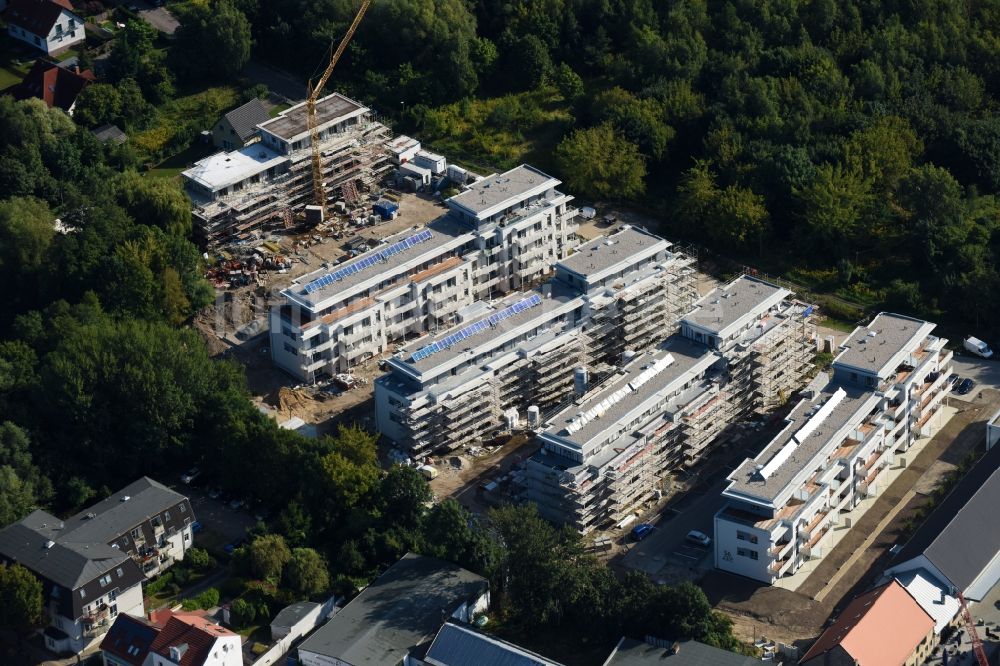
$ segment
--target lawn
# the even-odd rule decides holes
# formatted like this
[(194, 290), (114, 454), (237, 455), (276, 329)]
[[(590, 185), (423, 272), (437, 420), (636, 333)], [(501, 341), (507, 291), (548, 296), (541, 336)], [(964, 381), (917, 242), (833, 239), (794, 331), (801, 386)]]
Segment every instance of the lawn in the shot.
[(8, 48), (2, 48), (0, 51), (0, 90), (7, 88), (20, 82), (29, 71), (33, 63), (33, 59), (22, 53), (15, 52)]
[(436, 151), (479, 171), (490, 172), (496, 169), (509, 169), (527, 160), (543, 169), (551, 168), (553, 148), (572, 125), (573, 119), (563, 99), (555, 89), (548, 88), (494, 98), (466, 100), (427, 111), (420, 133), (423, 140)]
[(174, 178), (178, 176), (195, 162), (211, 154), (217, 150), (212, 144), (203, 142), (198, 135), (187, 148), (158, 164), (148, 172), (149, 176), (157, 178)]
[(269, 112), (270, 119), (276, 117), (277, 115), (291, 107), (291, 104), (282, 103), (281, 104), (275, 105)]
[[(200, 131), (211, 128), (223, 110), (235, 105), (239, 89), (235, 86), (217, 86), (197, 91), (178, 97), (159, 106), (156, 119), (153, 125), (131, 137), (132, 144), (144, 160), (153, 161), (171, 155), (164, 160), (168, 162), (191, 148), (192, 142), (197, 140)], [(168, 168), (175, 168), (179, 165), (175, 164)]]

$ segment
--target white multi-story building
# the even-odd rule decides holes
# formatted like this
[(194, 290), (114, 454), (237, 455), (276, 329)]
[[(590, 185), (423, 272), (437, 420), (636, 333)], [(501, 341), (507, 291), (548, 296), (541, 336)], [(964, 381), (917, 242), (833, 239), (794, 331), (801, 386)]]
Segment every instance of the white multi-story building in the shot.
[(446, 201), (449, 212), (427, 226), (388, 239), (380, 246), (344, 264), (307, 275), (282, 292), (286, 304), (271, 311), (270, 321), (272, 360), (283, 369), (303, 381), (312, 381), (319, 375), (346, 371), (361, 361), (388, 352), (392, 343), (410, 336), (448, 328), (459, 321), (459, 311), (475, 303), (534, 285), (575, 247), (576, 209), (569, 207), (572, 198), (555, 189), (561, 182), (525, 164), (508, 172), (483, 179)]
[(946, 340), (933, 336), (934, 323), (885, 312), (851, 334), (833, 364), (833, 379), (799, 402), (787, 417), (787, 425), (754, 460), (748, 459), (729, 476), (730, 484), (723, 493), (728, 502), (715, 517), (715, 563), (718, 568), (769, 583), (797, 570), (804, 561), (824, 556), (833, 528), (849, 517), (863, 498), (876, 495), (882, 490), (889, 466), (906, 462), (904, 454), (918, 437), (932, 434), (943, 396), (949, 391), (952, 353), (945, 349)]
[(660, 342), (694, 298), (692, 259), (671, 250), (667, 242), (647, 232), (628, 227), (613, 235), (589, 242), (555, 266), (555, 277), (535, 291), (513, 293), (505, 298), (466, 305), (456, 313), (458, 324), (409, 344), (389, 360), (389, 373), (374, 383), (379, 432), (398, 445), (415, 453), (475, 442), (509, 426), (508, 422), (553, 409), (573, 394), (574, 372), (601, 374), (610, 370), (608, 363), (617, 363), (624, 345), (640, 351)]
[[(543, 449), (527, 462), (523, 498), (538, 505), (541, 515), (584, 531), (619, 522), (654, 495), (668, 472), (692, 467), (706, 458), (728, 426), (749, 414), (760, 382), (771, 381), (796, 390), (808, 363), (808, 306), (792, 300), (790, 292), (770, 283), (743, 276), (703, 297), (680, 321), (659, 322), (652, 339), (661, 342), (663, 333), (674, 333), (660, 348), (635, 357), (631, 355), (652, 345), (635, 346), (620, 329), (597, 330), (594, 343), (624, 349), (622, 367), (607, 380), (544, 420), (545, 428), (539, 435)], [(635, 313), (655, 310), (654, 292), (646, 292), (636, 305)], [(786, 377), (788, 366), (796, 369)], [(640, 331), (649, 324), (638, 324)]]

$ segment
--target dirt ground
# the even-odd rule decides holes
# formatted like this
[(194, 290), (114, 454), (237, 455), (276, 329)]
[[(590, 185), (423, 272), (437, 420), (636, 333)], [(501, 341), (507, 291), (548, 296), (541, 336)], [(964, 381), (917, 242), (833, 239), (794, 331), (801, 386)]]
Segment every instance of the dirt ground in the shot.
[[(211, 355), (234, 358), (245, 367), (248, 387), (258, 405), (274, 412), (277, 419), (282, 422), (296, 416), (317, 427), (320, 435), (345, 419), (330, 419), (350, 412), (351, 422), (370, 425), (374, 424), (374, 408), (371, 404), (371, 383), (380, 373), (376, 358), (356, 367), (351, 373), (363, 383), (349, 391), (337, 394), (297, 385), (294, 379), (273, 365), (268, 354), (267, 314), (270, 307), (281, 304), (280, 291), (290, 285), (294, 279), (321, 268), (324, 262), (335, 262), (347, 253), (343, 246), (357, 237), (379, 240), (417, 226), (422, 226), (446, 212), (443, 205), (434, 198), (423, 195), (405, 193), (399, 195), (399, 216), (394, 220), (375, 226), (352, 228), (351, 233), (339, 240), (309, 233), (290, 235), (277, 234), (261, 241), (275, 243), (292, 262), (291, 268), (283, 273), (272, 271), (262, 276), (261, 285), (217, 289), (216, 303), (194, 318), (194, 325), (206, 341)], [(260, 322), (262, 332), (244, 341), (236, 333), (255, 320)]]
[[(746, 640), (763, 635), (770, 639), (805, 648), (853, 597), (872, 586), (880, 576), (889, 558), (888, 551), (894, 544), (905, 541), (907, 524), (927, 501), (927, 494), (933, 489), (943, 472), (960, 462), (969, 452), (984, 445), (984, 423), (1000, 405), (1000, 393), (984, 389), (982, 397), (966, 405), (954, 403), (960, 410), (925, 447), (917, 457), (883, 493), (875, 504), (821, 562), (796, 592), (770, 586), (715, 570), (709, 572), (700, 582), (713, 605), (734, 620), (737, 635)], [(871, 545), (855, 561), (851, 559), (888, 513), (905, 499), (911, 489), (917, 492), (877, 535)], [(844, 566), (851, 567), (829, 590), (827, 585)]]
[[(453, 497), (474, 513), (483, 513), (492, 505), (501, 502), (514, 487), (510, 474), (539, 449), (539, 445), (533, 438), (523, 435), (516, 435), (496, 441), (497, 446), (485, 447), (471, 447), (446, 455), (434, 458), (431, 462), (439, 472), (438, 477), (430, 482), (436, 498)], [(485, 491), (480, 487), (492, 481), (497, 481), (496, 490)]]

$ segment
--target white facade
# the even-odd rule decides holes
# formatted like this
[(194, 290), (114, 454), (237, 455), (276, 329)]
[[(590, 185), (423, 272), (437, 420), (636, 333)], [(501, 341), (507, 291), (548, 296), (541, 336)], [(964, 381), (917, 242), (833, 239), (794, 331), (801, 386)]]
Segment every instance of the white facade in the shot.
[(57, 651), (79, 652), (105, 634), (121, 612), (136, 617), (143, 617), (145, 613), (141, 583), (122, 590), (117, 588), (109, 590), (107, 594), (95, 599), (84, 608), (85, 615), (80, 618), (72, 619), (64, 617), (53, 610), (49, 612), (50, 625), (64, 632), (69, 638), (61, 642), (46, 636), (46, 645), (50, 650)]
[(64, 8), (47, 35), (36, 34), (18, 24), (15, 17), (8, 16), (8, 33), (11, 37), (27, 43), (49, 54), (66, 49), (85, 40), (84, 21), (78, 16)]
[(597, 239), (580, 247), (571, 258), (556, 263), (554, 278), (535, 290), (515, 293), (506, 298), (469, 304), (457, 312), (458, 323), (400, 349), (389, 361), (389, 373), (374, 383), (379, 432), (402, 448), (414, 454), (474, 442), (510, 428), (506, 422), (516, 412), (518, 420), (526, 418), (530, 407), (549, 412), (571, 396), (576, 368), (602, 368), (618, 363), (623, 349), (644, 350), (660, 342), (676, 325), (677, 319), (693, 300), (692, 271), (690, 257), (671, 251), (669, 243), (644, 231), (628, 227), (611, 237)]
[(318, 375), (342, 372), (367, 359), (390, 351), (390, 345), (404, 337), (449, 327), (457, 321), (459, 311), (475, 302), (528, 287), (546, 274), (575, 247), (576, 210), (568, 206), (573, 198), (554, 189), (560, 182), (526, 165), (488, 180), (499, 184), (487, 196), (498, 203), (485, 213), (463, 205), (463, 196), (480, 194), (471, 189), (446, 201), (451, 211), (422, 230), (415, 229), (386, 240), (384, 244), (344, 264), (314, 272), (282, 292), (286, 304), (270, 312), (271, 353), (275, 364), (302, 381), (313, 381)]
[[(241, 639), (239, 635), (216, 636), (208, 655), (205, 660), (194, 666), (243, 666), (243, 661), (241, 647)], [(166, 656), (150, 652), (144, 661), (143, 666), (179, 666), (184, 655), (183, 651), (175, 651), (172, 656)]]
[(881, 314), (866, 327), (860, 327), (846, 340), (833, 365), (834, 377), (823, 389), (800, 401), (786, 419), (787, 425), (755, 459), (746, 461), (729, 476), (730, 484), (723, 493), (729, 502), (715, 517), (715, 563), (718, 568), (769, 583), (797, 570), (805, 560), (824, 556), (831, 533), (864, 498), (881, 493), (889, 466), (906, 461), (904, 454), (918, 437), (932, 435), (937, 411), (950, 388), (952, 353), (945, 348), (946, 340), (931, 335), (934, 324), (898, 315)]
[(1000, 441), (1000, 410), (993, 415), (987, 423), (987, 439), (986, 448), (989, 450)]

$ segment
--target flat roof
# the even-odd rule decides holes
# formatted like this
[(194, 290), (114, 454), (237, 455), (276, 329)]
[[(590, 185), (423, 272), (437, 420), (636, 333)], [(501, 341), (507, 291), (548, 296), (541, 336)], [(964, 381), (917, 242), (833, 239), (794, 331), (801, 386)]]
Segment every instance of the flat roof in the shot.
[[(308, 133), (307, 114), (306, 102), (301, 102), (282, 112), (276, 117), (258, 125), (259, 128), (287, 141), (292, 141), (299, 137)], [(348, 117), (369, 110), (365, 106), (336, 92), (316, 101), (316, 120), (318, 128), (323, 129), (328, 126)]]
[[(576, 444), (582, 448), (588, 443), (637, 411), (645, 408), (643, 403), (698, 366), (710, 367), (718, 358), (717, 354), (705, 346), (674, 334), (660, 348), (638, 355), (625, 367), (625, 371), (613, 375), (595, 390), (585, 395), (582, 400), (573, 402), (548, 420), (544, 433), (556, 439)], [(636, 380), (654, 363), (668, 358), (672, 361), (639, 385)], [(596, 408), (603, 411), (594, 418), (579, 420), (579, 413), (587, 414)], [(575, 421), (581, 424), (577, 429), (571, 429)], [(627, 393), (619, 394), (623, 389)]]
[[(384, 243), (347, 262), (320, 269), (299, 278), (296, 283), (281, 292), (292, 300), (305, 306), (315, 308), (339, 293), (344, 292), (373, 279), (386, 279), (397, 274), (400, 267), (407, 263), (418, 265), (432, 257), (444, 253), (449, 244), (457, 247), (473, 239), (473, 235), (460, 225), (446, 216), (442, 216), (424, 227), (406, 230), (385, 239)], [(384, 251), (393, 247), (392, 252), (387, 258)], [(406, 247), (395, 245), (404, 242)]]
[(880, 313), (868, 325), (857, 327), (840, 346), (842, 350), (834, 360), (833, 365), (870, 372), (882, 376), (889, 371), (893, 371), (902, 361), (904, 356), (916, 350), (920, 342), (930, 334), (936, 326), (932, 323), (907, 316), (889, 313)]
[[(567, 290), (554, 289), (548, 298), (539, 291), (512, 293), (504, 298), (490, 303), (480, 302), (476, 304), (482, 314), (471, 318), (457, 325), (415, 342), (400, 350), (401, 356), (396, 359), (422, 373), (426, 372), (464, 355), (478, 347), (501, 344), (497, 341), (505, 335), (533, 322), (542, 322), (551, 318), (554, 311), (577, 301), (583, 305), (578, 295)], [(524, 301), (521, 311), (513, 312), (509, 309)], [(452, 337), (467, 329), (467, 334), (458, 339)], [(433, 345), (437, 345), (437, 351), (431, 351)], [(424, 356), (423, 349), (429, 352)], [(418, 360), (412, 359), (415, 353)]]
[[(730, 483), (722, 494), (739, 499), (752, 498), (773, 502), (788, 486), (799, 473), (814, 466), (814, 459), (827, 445), (840, 443), (831, 441), (837, 433), (854, 421), (859, 425), (881, 397), (866, 388), (845, 383), (832, 382), (827, 384), (816, 398), (801, 400), (786, 418), (788, 425), (753, 459), (747, 459), (729, 475)], [(841, 390), (843, 395), (827, 413), (813, 411), (829, 403)], [(759, 465), (768, 470), (766, 477), (756, 470)], [(804, 434), (801, 430), (809, 422), (810, 430)], [(810, 420), (811, 415), (819, 418)]]
[(641, 253), (654, 254), (658, 251), (665, 251), (671, 246), (667, 241), (648, 232), (626, 225), (613, 235), (599, 237), (578, 247), (574, 253), (556, 264), (557, 270), (561, 268), (584, 277), (594, 276), (620, 266), (625, 266), (634, 262), (635, 256)]
[(374, 581), (299, 646), (298, 650), (330, 657), (351, 664), (363, 664), (371, 666), (398, 666), (411, 649), (429, 640), (439, 629), (447, 618), (464, 603), (472, 603), (488, 591), (488, 584), (485, 578), (443, 560), (408, 553)]
[(754, 317), (792, 295), (791, 291), (765, 281), (744, 275), (723, 286), (717, 288), (698, 301), (691, 312), (682, 320), (721, 337), (728, 337), (728, 329), (742, 327)]
[(458, 206), (480, 217), (488, 217), (514, 204), (526, 196), (535, 193), (541, 193), (560, 184), (560, 181), (529, 165), (523, 164), (504, 173), (484, 178), (469, 186), (467, 190), (448, 199), (449, 204)]
[(252, 176), (260, 174), (275, 166), (287, 161), (287, 157), (272, 150), (261, 143), (255, 143), (238, 150), (230, 152), (219, 152), (197, 161), (192, 167), (182, 172), (182, 176), (214, 192), (243, 181)]

